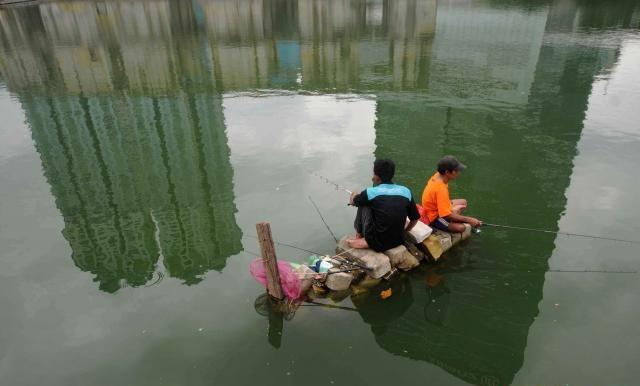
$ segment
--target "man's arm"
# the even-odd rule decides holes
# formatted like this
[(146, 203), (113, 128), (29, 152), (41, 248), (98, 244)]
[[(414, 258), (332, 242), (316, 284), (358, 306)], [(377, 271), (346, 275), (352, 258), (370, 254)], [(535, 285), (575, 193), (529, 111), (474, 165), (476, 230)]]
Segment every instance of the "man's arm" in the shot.
[(369, 201), (367, 194), (367, 190), (366, 189), (359, 193), (353, 192), (353, 194), (352, 192), (349, 200), (349, 204), (358, 207), (368, 205)]
[(444, 218), (450, 222), (465, 223), (469, 223), (473, 227), (477, 227), (483, 224), (481, 221), (473, 217), (465, 216), (452, 212), (451, 202), (447, 191), (439, 191), (437, 194), (439, 216)]
[(410, 231), (417, 223), (420, 218), (420, 215), (416, 205), (415, 202), (412, 197), (409, 204), (408, 209), (408, 216), (410, 221), (407, 225), (405, 229), (406, 231)]
[(451, 222), (466, 223), (470, 224), (473, 227), (478, 227), (482, 225), (482, 221), (478, 220), (478, 219), (473, 217), (460, 215), (460, 214), (453, 213), (446, 217), (444, 218)]

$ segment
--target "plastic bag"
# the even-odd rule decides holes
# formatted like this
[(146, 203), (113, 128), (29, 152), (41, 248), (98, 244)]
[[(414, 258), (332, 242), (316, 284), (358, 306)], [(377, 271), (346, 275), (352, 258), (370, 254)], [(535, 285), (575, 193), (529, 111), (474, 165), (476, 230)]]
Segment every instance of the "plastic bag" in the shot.
[[(299, 298), (301, 294), (300, 280), (294, 270), (291, 263), (284, 261), (278, 261), (278, 269), (280, 278), (281, 286), (286, 297), (292, 300), (295, 300)], [(266, 288), (267, 284), (266, 270), (262, 259), (255, 259), (250, 264), (250, 272), (253, 277)]]

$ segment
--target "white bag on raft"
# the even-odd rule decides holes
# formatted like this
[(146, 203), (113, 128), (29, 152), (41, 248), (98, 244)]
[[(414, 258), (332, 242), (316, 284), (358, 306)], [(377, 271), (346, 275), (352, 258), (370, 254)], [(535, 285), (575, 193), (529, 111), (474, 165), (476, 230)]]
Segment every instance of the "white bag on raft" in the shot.
[[(423, 221), (418, 220), (416, 224), (409, 232), (414, 239), (415, 239), (415, 243), (420, 243), (426, 239), (431, 234), (433, 230), (429, 226), (422, 222)], [(406, 224), (408, 224), (410, 220), (407, 218)]]

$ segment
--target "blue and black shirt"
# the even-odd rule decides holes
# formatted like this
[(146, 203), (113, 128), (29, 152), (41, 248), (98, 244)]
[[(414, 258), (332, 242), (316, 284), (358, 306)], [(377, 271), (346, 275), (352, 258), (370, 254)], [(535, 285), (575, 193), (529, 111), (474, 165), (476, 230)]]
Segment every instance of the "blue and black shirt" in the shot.
[(395, 247), (403, 243), (403, 236), (407, 216), (411, 220), (418, 220), (420, 216), (410, 190), (404, 186), (391, 183), (385, 183), (365, 189), (358, 195), (354, 197), (353, 202), (356, 207), (370, 207), (373, 219), (373, 232), (365, 232), (364, 236), (370, 248), (379, 251), (384, 251)]

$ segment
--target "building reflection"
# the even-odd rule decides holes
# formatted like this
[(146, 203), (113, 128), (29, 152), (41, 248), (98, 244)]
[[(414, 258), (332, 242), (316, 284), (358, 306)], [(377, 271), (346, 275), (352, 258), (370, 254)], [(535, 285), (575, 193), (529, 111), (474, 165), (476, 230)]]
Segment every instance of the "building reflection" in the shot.
[[(640, 18), (634, 1), (603, 6), (585, 1), (562, 1), (547, 5), (532, 5), (527, 1), (478, 3), (426, 0), (249, 0), (148, 1), (46, 2), (35, 6), (0, 9), (0, 70), (10, 90), (20, 97), (54, 197), (65, 221), (64, 234), (71, 246), (76, 266), (95, 275), (101, 289), (114, 293), (124, 280), (134, 286), (149, 283), (160, 267), (189, 284), (197, 283), (208, 270), (222, 270), (228, 257), (241, 251), (240, 231), (236, 223), (231, 169), (222, 105), (222, 93), (267, 88), (327, 92), (361, 91), (376, 94), (376, 155), (394, 157), (402, 180), (416, 192), (421, 190), (427, 172), (440, 154), (455, 153), (471, 165), (485, 166), (469, 174), (466, 184), (491, 200), (474, 204), (477, 211), (487, 213), (499, 203), (503, 210), (495, 215), (495, 223), (516, 223), (523, 217), (533, 228), (554, 229), (566, 204), (565, 192), (569, 179), (593, 78), (615, 64), (618, 42), (601, 46), (545, 45), (545, 35), (612, 26), (636, 26)], [(537, 314), (548, 260), (554, 247), (553, 238), (530, 239), (526, 234), (512, 234), (508, 245), (496, 238), (484, 241), (497, 254), (482, 261), (482, 269), (459, 272), (454, 255), (450, 269), (458, 274), (436, 279), (398, 281), (389, 302), (371, 298), (353, 301), (381, 347), (391, 353), (436, 364), (457, 377), (477, 385), (509, 384), (522, 363), (529, 328)], [(539, 191), (527, 204), (516, 200), (524, 192)], [(510, 186), (501, 186), (505, 175), (513, 176)], [(525, 256), (514, 262), (506, 256)]]
[[(471, 185), (477, 197), (492, 197), (484, 202), (471, 202), (475, 213), (493, 213), (489, 222), (503, 224), (531, 224), (540, 229), (555, 229), (566, 206), (565, 192), (568, 187), (593, 81), (616, 63), (620, 43), (584, 46), (558, 43), (543, 43), (548, 35), (567, 33), (564, 38), (581, 35), (571, 33), (581, 29), (621, 25), (634, 11), (633, 3), (620, 8), (616, 18), (608, 11), (595, 20), (590, 7), (566, 2), (556, 6), (534, 9), (525, 19), (517, 8), (476, 9), (476, 5), (457, 7), (449, 15), (439, 9), (428, 93), (424, 95), (379, 94), (377, 98), (376, 156), (392, 155), (398, 164), (399, 180), (407, 182), (414, 192), (420, 192), (439, 155), (449, 153), (458, 155), (469, 165), (480, 165), (455, 184), (455, 190)], [(354, 300), (364, 321), (369, 324), (378, 344), (392, 354), (430, 362), (474, 385), (509, 385), (522, 365), (530, 327), (537, 315), (549, 259), (555, 247), (555, 237), (532, 237), (531, 233), (514, 233), (506, 240), (489, 236), (481, 241), (493, 253), (477, 262), (463, 251), (452, 251), (446, 265), (440, 267), (443, 278), (434, 277), (434, 272), (423, 272), (424, 281), (415, 279), (396, 284), (400, 297), (390, 302), (375, 296)], [(492, 57), (492, 42), (497, 40), (500, 45), (516, 45), (510, 52), (522, 52), (515, 58)], [(441, 52), (440, 41), (446, 41), (447, 53)], [(510, 184), (504, 187), (505, 175), (510, 176)], [(475, 51), (481, 40), (486, 46)]]
[[(107, 92), (123, 88), (135, 92), (180, 88), (180, 76), (206, 90), (228, 91), (265, 88), (349, 89), (359, 88), (396, 89), (427, 88), (429, 64), (436, 28), (436, 0), (361, 1), (347, 0), (332, 2), (308, 0), (236, 0), (184, 2), (165, 0), (137, 2), (53, 2), (31, 7), (5, 9), (0, 14), (0, 29), (6, 38), (2, 40), (5, 55), (0, 62), (11, 89), (16, 91), (25, 87), (49, 89), (58, 85), (70, 92)], [(57, 72), (61, 82), (52, 85), (51, 71)], [(37, 60), (47, 51), (48, 62)]]
[(465, 297), (460, 296), (460, 292), (468, 293), (474, 290), (462, 287), (460, 282), (452, 286), (445, 280), (441, 280), (436, 284), (428, 282), (430, 273), (422, 272), (427, 280), (405, 277), (392, 283), (393, 296), (383, 301), (379, 296), (355, 297), (354, 302), (364, 322), (369, 324), (379, 346), (392, 354), (432, 363), (464, 381), (478, 385), (507, 385), (521, 365), (522, 350), (526, 343), (526, 334), (522, 336), (520, 323), (524, 323), (528, 329), (526, 313), (521, 320), (514, 320), (513, 313), (507, 310), (506, 316), (483, 308), (483, 304), (465, 304)]
[(74, 261), (79, 268), (95, 273), (101, 289), (111, 292), (117, 290), (121, 279), (134, 286), (144, 284), (150, 280), (160, 255), (164, 258), (163, 263), (170, 276), (181, 278), (188, 284), (196, 284), (207, 270), (222, 270), (227, 257), (241, 251), (240, 231), (235, 222), (231, 170), (222, 117), (221, 96), (182, 93), (171, 97), (132, 96), (28, 95), (21, 98), (45, 172), (65, 222), (64, 234), (72, 248)]
[[(40, 153), (44, 170), (65, 222), (64, 234), (73, 250), (72, 258), (80, 269), (94, 273), (101, 290), (114, 293), (123, 285), (137, 286), (146, 284), (165, 271), (189, 284), (196, 284), (208, 270), (222, 270), (227, 258), (241, 250), (241, 234), (236, 222), (231, 169), (222, 109), (222, 96), (213, 91), (214, 83), (204, 63), (185, 52), (198, 47), (186, 21), (193, 19), (192, 13), (171, 12), (170, 3), (54, 3), (2, 11), (2, 27), (13, 35), (1, 63), (10, 89), (18, 94), (31, 128), (36, 147)], [(153, 50), (154, 44), (165, 45), (171, 35), (183, 37), (180, 49)], [(148, 12), (155, 16), (147, 20)]]

